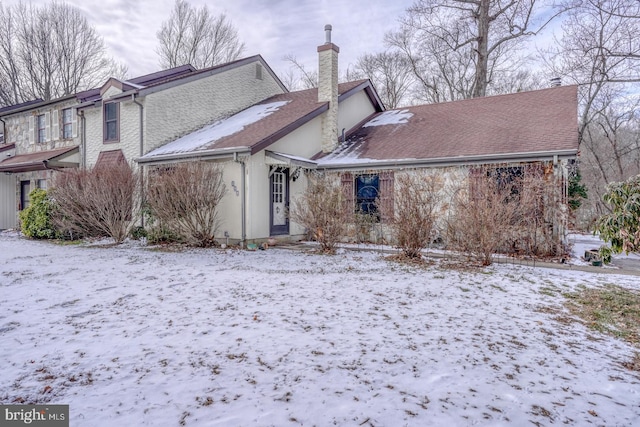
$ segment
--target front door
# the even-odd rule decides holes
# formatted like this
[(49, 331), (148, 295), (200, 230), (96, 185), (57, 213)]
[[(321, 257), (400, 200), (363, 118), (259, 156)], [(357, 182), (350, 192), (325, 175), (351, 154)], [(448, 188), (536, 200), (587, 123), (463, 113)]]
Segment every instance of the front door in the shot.
[(288, 216), (289, 196), (289, 170), (286, 168), (278, 168), (272, 171), (270, 178), (270, 235), (281, 235), (289, 233), (289, 220)]

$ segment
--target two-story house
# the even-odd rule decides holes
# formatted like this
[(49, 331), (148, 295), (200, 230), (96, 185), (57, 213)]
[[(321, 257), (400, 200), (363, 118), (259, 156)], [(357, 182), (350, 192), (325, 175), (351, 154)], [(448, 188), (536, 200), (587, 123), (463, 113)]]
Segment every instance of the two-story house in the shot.
[(77, 103), (75, 96), (69, 96), (51, 101), (37, 100), (0, 109), (0, 118), (5, 139), (5, 143), (0, 148), (0, 229), (15, 228), (17, 220), (17, 212), (27, 207), (29, 203), (29, 193), (34, 188), (45, 188), (53, 170), (68, 167), (77, 167), (79, 163), (78, 134), (78, 124), (75, 107)]
[(125, 160), (135, 167), (134, 159), (163, 144), (193, 130), (237, 112), (272, 95), (286, 92), (286, 88), (260, 56), (253, 56), (223, 65), (201, 70), (186, 65), (123, 81), (111, 78), (101, 87), (50, 101), (35, 101), (0, 109), (0, 118), (4, 129), (5, 143), (0, 146), (0, 198), (2, 206), (0, 210), (0, 229), (17, 227), (17, 213), (29, 205), (28, 194), (35, 187), (45, 188), (54, 170), (69, 167), (91, 167), (102, 162)]

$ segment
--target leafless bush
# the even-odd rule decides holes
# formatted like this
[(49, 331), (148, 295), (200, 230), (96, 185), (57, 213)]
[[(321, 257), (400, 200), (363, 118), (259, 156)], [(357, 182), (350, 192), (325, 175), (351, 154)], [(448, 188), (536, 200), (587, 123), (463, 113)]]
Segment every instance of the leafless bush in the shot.
[(511, 235), (512, 240), (506, 249), (510, 252), (536, 257), (546, 257), (558, 254), (561, 243), (558, 226), (562, 221), (561, 205), (563, 202), (561, 198), (562, 188), (560, 183), (553, 173), (545, 174), (542, 169), (538, 169), (531, 167), (525, 174), (521, 181), (521, 189), (516, 200), (518, 204), (518, 214)]
[(396, 176), (394, 208), (389, 218), (389, 222), (398, 246), (407, 258), (420, 258), (422, 249), (428, 247), (434, 237), (436, 220), (440, 207), (438, 188), (441, 184), (439, 179), (433, 176), (402, 175)]
[(539, 257), (558, 254), (559, 237), (554, 229), (560, 221), (561, 187), (552, 173), (545, 174), (542, 165), (530, 165), (526, 167), (496, 167), (476, 168), (471, 171), (469, 188), (459, 188), (452, 200), (452, 214), (447, 223), (447, 239), (450, 247), (464, 252), (485, 265), (491, 264), (493, 254), (498, 252), (514, 254), (522, 254)]
[(56, 173), (49, 194), (54, 203), (54, 222), (58, 228), (85, 236), (98, 237), (111, 237), (118, 243), (122, 242), (129, 234), (137, 218), (137, 203), (138, 175), (132, 171), (129, 165), (123, 162), (117, 164), (84, 170), (79, 169)]
[(210, 163), (202, 162), (188, 162), (174, 165), (161, 171), (154, 171), (149, 176), (146, 196), (148, 205), (152, 215), (165, 227), (172, 232), (183, 237), (189, 244), (205, 247), (215, 245), (215, 234), (219, 226), (219, 209), (220, 203), (226, 192), (226, 187), (223, 181), (222, 171), (216, 166)]
[(331, 253), (335, 252), (335, 247), (341, 237), (345, 235), (348, 226), (343, 201), (342, 189), (339, 182), (334, 181), (329, 176), (322, 174), (312, 174), (308, 176), (309, 180), (307, 188), (300, 198), (294, 200), (290, 210), (290, 219), (306, 228), (320, 245), (323, 252)]

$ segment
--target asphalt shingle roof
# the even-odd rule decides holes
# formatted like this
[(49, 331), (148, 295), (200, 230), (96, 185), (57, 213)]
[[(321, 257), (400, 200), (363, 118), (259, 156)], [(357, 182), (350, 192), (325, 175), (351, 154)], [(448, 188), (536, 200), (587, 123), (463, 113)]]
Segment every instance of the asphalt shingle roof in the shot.
[[(519, 153), (530, 153), (578, 150), (577, 105), (577, 86), (561, 86), (547, 89), (443, 103), (417, 106), (383, 112), (355, 131), (332, 154), (315, 156), (321, 163), (326, 162), (336, 163), (367, 159), (378, 160), (430, 159), (496, 155)], [(383, 123), (375, 126), (374, 120)], [(395, 120), (387, 119), (395, 114)]]

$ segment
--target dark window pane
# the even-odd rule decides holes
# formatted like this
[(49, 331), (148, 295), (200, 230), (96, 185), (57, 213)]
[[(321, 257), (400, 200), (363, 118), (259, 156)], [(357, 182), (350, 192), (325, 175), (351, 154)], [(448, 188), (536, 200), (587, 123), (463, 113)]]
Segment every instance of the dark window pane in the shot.
[(116, 108), (117, 104), (113, 103), (108, 103), (110, 104), (105, 104), (105, 119), (106, 121), (115, 120), (117, 119), (117, 110)]
[(106, 139), (109, 140), (113, 140), (117, 139), (117, 122), (108, 122), (106, 125)]
[(65, 109), (62, 111), (63, 121), (63, 138), (66, 139), (71, 139), (72, 137), (72, 109), (68, 108), (69, 109)]
[(118, 103), (110, 103), (105, 105), (104, 111), (105, 131), (105, 141), (110, 141), (118, 139)]
[(373, 214), (377, 213), (376, 199), (378, 198), (379, 192), (379, 175), (361, 175), (356, 178), (356, 210), (368, 214)]

